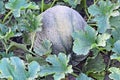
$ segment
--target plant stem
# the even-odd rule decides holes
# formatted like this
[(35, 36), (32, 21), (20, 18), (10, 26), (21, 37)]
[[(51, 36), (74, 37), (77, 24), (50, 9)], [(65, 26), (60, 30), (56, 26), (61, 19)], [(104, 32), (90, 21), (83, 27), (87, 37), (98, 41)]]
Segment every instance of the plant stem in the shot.
[(44, 0), (42, 0), (41, 5), (41, 14), (43, 12), (44, 8)]
[(97, 45), (96, 47), (97, 49), (103, 53), (107, 53), (104, 51), (103, 52), (104, 48), (99, 48)]
[(75, 77), (78, 77), (78, 75), (74, 73), (70, 73)]
[(8, 12), (9, 13), (5, 15), (7, 16), (5, 16), (2, 23), (5, 23), (6, 20), (12, 12), (12, 10)]
[(5, 49), (6, 55), (7, 53), (7, 46), (4, 40), (1, 40), (2, 43)]
[(108, 63), (106, 69), (106, 71), (109, 69), (111, 62), (110, 58), (108, 61)]
[(91, 20), (92, 16), (91, 14), (88, 18), (87, 22), (89, 22)]
[(87, 10), (87, 6), (86, 2), (87, 4), (86, 0), (83, 0), (84, 8), (84, 10), (88, 18), (89, 18), (89, 14)]
[(94, 6), (98, 1), (100, 0), (94, 0)]
[(9, 43), (11, 43), (8, 49), (7, 50), (9, 51), (11, 47), (15, 46), (16, 47), (21, 49), (32, 54), (33, 55), (38, 56), (40, 56), (31, 51), (27, 49), (26, 45), (24, 44), (20, 44), (12, 41)]
[(8, 52), (12, 46), (10, 45), (6, 50), (7, 55), (8, 53)]
[[(29, 52), (31, 52), (34, 45), (35, 35), (36, 35), (36, 31), (34, 32), (33, 32), (30, 34), (31, 38), (31, 46), (29, 50), (31, 51)], [(31, 36), (31, 34), (32, 34), (32, 35)]]
[(96, 24), (88, 24), (91, 26), (96, 26)]
[(51, 5), (50, 8), (55, 4), (56, 0), (54, 0)]

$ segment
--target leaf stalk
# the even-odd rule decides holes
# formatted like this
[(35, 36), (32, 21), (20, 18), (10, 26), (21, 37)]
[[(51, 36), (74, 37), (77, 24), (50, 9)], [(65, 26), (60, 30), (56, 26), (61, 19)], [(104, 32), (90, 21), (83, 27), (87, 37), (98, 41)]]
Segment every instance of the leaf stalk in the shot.
[(12, 12), (12, 10), (8, 12), (9, 13), (5, 15), (7, 16), (5, 16), (2, 23), (5, 23), (6, 20)]

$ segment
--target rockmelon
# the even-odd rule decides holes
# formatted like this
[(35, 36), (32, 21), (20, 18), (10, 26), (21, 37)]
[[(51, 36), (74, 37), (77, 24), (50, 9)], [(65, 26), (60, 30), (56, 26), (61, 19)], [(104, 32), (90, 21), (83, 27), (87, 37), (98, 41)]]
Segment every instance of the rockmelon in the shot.
[(40, 45), (43, 40), (50, 40), (52, 43), (52, 52), (56, 54), (60, 53), (58, 52), (62, 52), (69, 53), (72, 49), (72, 44), (73, 40), (71, 35), (74, 31), (79, 30), (83, 30), (84, 26), (85, 28), (86, 23), (85, 21), (77, 11), (73, 10), (73, 9), (66, 6), (57, 5), (57, 6), (52, 7), (45, 11), (41, 14), (42, 16), (42, 23), (43, 23), (42, 27), (42, 31), (36, 33), (36, 39), (35, 37), (34, 47), (36, 47)]

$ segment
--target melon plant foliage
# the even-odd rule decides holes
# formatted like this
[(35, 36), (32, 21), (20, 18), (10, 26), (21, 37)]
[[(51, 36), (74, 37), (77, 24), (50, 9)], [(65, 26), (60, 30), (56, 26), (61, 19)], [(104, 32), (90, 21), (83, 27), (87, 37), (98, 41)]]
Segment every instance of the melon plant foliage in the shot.
[(73, 33), (74, 43), (73, 42), (74, 46), (73, 44), (73, 50), (76, 54), (80, 55), (84, 54), (82, 55), (86, 55), (89, 51), (89, 50), (93, 48), (93, 46), (95, 43), (97, 33), (92, 27), (88, 26), (86, 26), (84, 31), (75, 32)]
[(93, 80), (93, 79), (89, 77), (82, 73), (75, 79), (78, 80)]
[(94, 17), (95, 15), (94, 20), (95, 21), (96, 21), (98, 28), (98, 30), (100, 33), (104, 33), (107, 29), (111, 29), (109, 20), (112, 15), (112, 14), (116, 13), (113, 11), (116, 10), (118, 8), (119, 4), (115, 3), (111, 3), (111, 1), (109, 0), (103, 1), (105, 0), (100, 0), (98, 3), (98, 5), (94, 4), (89, 7), (88, 9), (89, 13), (93, 15)]
[(9, 59), (10, 58), (5, 58), (1, 59), (0, 66), (0, 71), (1, 75), (0, 73), (0, 78), (7, 78), (9, 80), (17, 80), (21, 79), (26, 80), (30, 80), (35, 79), (38, 75), (39, 70), (40, 72), (40, 65), (36, 62), (34, 61), (27, 65), (28, 66), (28, 70), (26, 70), (26, 66), (23, 61), (24, 60), (19, 59), (21, 58), (16, 57), (12, 57)]
[[(69, 80), (70, 78), (74, 80), (101, 80), (106, 79), (106, 77), (113, 80), (120, 80), (120, 65), (116, 65), (113, 63), (120, 63), (120, 0), (95, 0), (87, 7), (86, 2), (90, 1), (88, 0), (54, 0), (54, 1), (47, 4), (43, 0), (38, 2), (33, 0), (0, 0), (0, 80), (4, 79), (13, 80), (48, 80), (46, 79), (55, 80), (59, 80), (63, 79), (65, 80)], [(59, 4), (63, 4), (75, 9), (75, 10), (79, 10), (80, 6), (80, 5), (84, 6), (85, 13), (85, 17), (87, 17), (87, 25), (83, 30), (77, 31), (72, 33), (73, 43), (71, 53), (65, 53), (59, 52), (59, 54), (57, 55), (52, 53), (52, 45), (51, 41), (48, 40), (42, 41), (42, 45), (35, 47), (34, 46), (35, 35), (37, 32), (42, 30), (42, 18), (40, 10), (41, 11), (42, 11), (53, 6)], [(49, 7), (45, 6), (49, 4)], [(76, 65), (72, 64), (75, 63)]]
[(8, 9), (10, 9), (14, 16), (15, 17), (20, 17), (20, 10), (28, 8), (35, 9), (39, 9), (38, 5), (36, 5), (33, 3), (27, 3), (27, 1), (25, 0), (9, 0), (8, 3), (5, 4), (5, 8)]
[(108, 70), (112, 73), (108, 76), (112, 79), (115, 80), (119, 80), (120, 78), (120, 69), (115, 67), (112, 67)]
[(55, 55), (51, 55), (46, 58), (46, 61), (50, 63), (52, 65), (46, 65), (41, 67), (41, 70), (39, 74), (41, 75), (39, 76), (44, 76), (52, 74), (55, 74), (53, 75), (54, 79), (55, 80), (62, 80), (60, 79), (65, 78), (65, 74), (72, 73), (73, 72), (72, 67), (72, 65), (68, 65), (68, 64), (70, 57), (65, 55), (64, 53), (60, 53), (59, 52), (58, 57)]

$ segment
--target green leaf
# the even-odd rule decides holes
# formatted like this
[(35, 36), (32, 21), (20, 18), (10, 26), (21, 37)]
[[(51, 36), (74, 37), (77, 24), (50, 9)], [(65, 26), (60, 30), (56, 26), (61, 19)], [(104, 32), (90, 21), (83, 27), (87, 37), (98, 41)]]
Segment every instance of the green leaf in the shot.
[(115, 16), (117, 17), (111, 17), (110, 20), (110, 25), (115, 27), (119, 27), (120, 25), (120, 16)]
[[(25, 17), (25, 20), (23, 21), (24, 24), (25, 24), (25, 27), (27, 31), (29, 31), (29, 32), (33, 32), (33, 31), (41, 31), (42, 29), (41, 25), (42, 25), (42, 16), (40, 15), (39, 16), (36, 16), (31, 10), (27, 11), (26, 15), (25, 15), (26, 17)], [(24, 22), (24, 21), (26, 21)], [(27, 24), (26, 24), (27, 23)]]
[(31, 32), (40, 31), (42, 30), (41, 24), (42, 26), (42, 21), (41, 23), (42, 19), (42, 16), (41, 15), (37, 16), (36, 16), (34, 11), (30, 10), (28, 10), (22, 14), (20, 18), (16, 18), (16, 19), (18, 22), (17, 26), (16, 24), (17, 28), (16, 26), (18, 32), (19, 31), (23, 31), (33, 33)]
[(28, 51), (29, 52), (27, 48), (27, 45), (25, 44), (17, 43), (13, 41), (11, 41), (9, 45), (8, 51), (9, 50), (13, 50), (15, 48), (19, 48), (25, 51)]
[(16, 9), (20, 9), (24, 7), (26, 8), (28, 5), (26, 0), (9, 0), (8, 3), (5, 4), (5, 7), (8, 9), (12, 9), (12, 10)]
[(52, 74), (53, 74), (54, 80), (62, 80), (60, 79), (65, 78), (65, 74), (70, 73), (72, 73), (73, 72), (72, 67), (71, 65), (68, 65), (69, 59), (69, 55), (68, 57), (63, 53), (59, 53), (58, 56), (54, 55), (49, 55), (46, 60), (46, 61), (50, 63), (51, 65), (42, 66), (41, 69), (40, 74), (39, 72), (40, 76), (46, 76)]
[(11, 28), (8, 29), (10, 30), (6, 33), (5, 38), (6, 41), (10, 39), (12, 37), (14, 37), (14, 33), (12, 32)]
[(3, 25), (0, 25), (0, 31), (1, 35), (0, 33), (0, 39), (4, 39), (6, 41), (10, 39), (10, 38), (14, 36), (14, 34), (12, 30), (10, 29), (12, 28), (9, 28)]
[(120, 3), (120, 0), (117, 1)]
[(118, 17), (112, 17), (110, 21), (111, 21), (111, 25), (114, 27), (112, 31), (112, 34), (114, 42), (114, 44), (113, 42), (114, 46), (112, 50), (112, 51), (116, 53), (112, 55), (111, 58), (112, 59), (116, 59), (120, 61), (120, 51), (119, 47), (120, 43), (120, 31), (119, 33), (120, 29), (120, 25), (119, 27), (120, 23), (119, 20), (120, 22), (120, 16), (116, 16)]
[(98, 35), (97, 42), (97, 46), (101, 46), (105, 47), (106, 45), (107, 40), (109, 39), (111, 35), (107, 33), (103, 33), (103, 34)]
[(113, 39), (115, 38), (110, 37), (107, 41), (107, 46), (106, 44), (105, 48), (107, 51), (111, 51), (115, 42), (117, 42)]
[(115, 80), (120, 80), (120, 69), (115, 67), (112, 67), (108, 70), (112, 73), (108, 76), (112, 79)]
[(97, 33), (92, 27), (88, 26), (86, 26), (85, 29), (85, 31), (81, 31), (83, 30), (76, 32), (75, 32), (72, 34), (74, 41), (73, 45), (74, 43), (73, 47), (73, 51), (78, 55), (86, 55), (89, 51), (89, 50), (93, 48), (93, 46), (95, 43), (96, 38), (97, 34)]
[(99, 49), (95, 48), (91, 49), (91, 51), (93, 54), (92, 58), (95, 58), (99, 53), (100, 52)]
[(14, 9), (13, 13), (14, 17), (20, 17), (20, 9)]
[(37, 74), (39, 70), (40, 72), (40, 67), (38, 63), (34, 61), (29, 64), (28, 67), (28, 71), (27, 71), (24, 63), (20, 58), (16, 57), (13, 57), (9, 58), (4, 58), (1, 60), (0, 61), (0, 78), (5, 78), (11, 80), (21, 80), (19, 79), (25, 80), (29, 80), (27, 79), (31, 80), (35, 79), (38, 75)]
[(75, 79), (78, 80), (95, 80), (93, 79), (82, 73), (81, 73), (78, 78)]
[(88, 58), (86, 65), (85, 63), (84, 71), (88, 74), (91, 72), (96, 73), (96, 72), (100, 72), (104, 71), (106, 66), (105, 65), (104, 60), (101, 54), (98, 54), (95, 58), (91, 59), (93, 58)]
[(120, 40), (120, 30), (119, 32), (120, 28), (120, 27), (117, 27), (112, 30), (112, 34), (114, 41)]
[(30, 5), (26, 3), (28, 2), (25, 0), (9, 0), (9, 2), (5, 4), (5, 7), (8, 9), (12, 10), (15, 17), (20, 17), (20, 11), (23, 7), (26, 8)]
[(7, 58), (9, 58), (15, 55), (14, 54), (13, 52), (9, 52), (7, 55), (6, 52), (0, 52), (0, 55), (5, 58), (6, 57)]
[(27, 8), (37, 9), (40, 8), (36, 5), (32, 3), (29, 3), (25, 0), (9, 0), (9, 2), (5, 4), (5, 7), (8, 9), (12, 10), (14, 17), (20, 17), (20, 10), (23, 10)]
[(111, 15), (112, 15), (113, 11), (115, 10), (118, 5), (118, 4), (111, 3), (111, 1), (109, 0), (106, 1), (100, 0), (98, 4), (99, 5), (94, 4), (89, 7), (88, 10), (90, 14), (94, 16), (94, 20), (97, 22), (98, 30), (100, 33), (104, 33), (107, 29), (111, 29), (109, 20)]
[(63, 0), (63, 1), (68, 3), (72, 8), (74, 8), (78, 5), (76, 4), (80, 4), (81, 0)]
[(37, 61), (41, 66), (44, 65), (48, 64), (47, 63), (45, 60), (45, 58), (39, 56), (35, 57), (37, 56), (33, 56), (29, 54), (26, 55), (27, 62), (29, 62), (29, 63), (33, 61)]
[(116, 16), (118, 17), (112, 17), (110, 20), (111, 25), (113, 26), (112, 33), (113, 39), (115, 43), (117, 40), (120, 40), (120, 16)]
[(0, 36), (5, 36), (6, 32), (10, 31), (9, 30), (8, 27), (3, 24), (0, 24)]
[(31, 2), (30, 1), (28, 8), (31, 9), (39, 9), (39, 6), (37, 5), (35, 4), (37, 3)]
[(19, 27), (16, 23), (15, 25), (11, 27), (11, 28), (13, 32), (15, 37), (22, 36), (23, 33), (21, 32), (24, 30), (21, 30), (25, 28), (21, 27)]
[(5, 9), (3, 1), (1, 0), (0, 3), (0, 14), (4, 14), (5, 13)]
[(99, 73), (98, 72), (94, 73), (95, 72), (88, 73), (90, 74), (88, 75), (96, 80), (104, 80), (105, 76), (105, 72), (104, 71)]
[[(41, 56), (49, 54), (52, 52), (52, 47), (51, 49), (52, 44), (49, 40), (46, 40), (42, 41), (43, 42), (39, 45), (36, 45), (34, 48), (35, 53)], [(36, 42), (36, 44), (37, 44), (37, 43)]]
[(27, 77), (29, 80), (34, 79), (38, 77), (38, 71), (40, 71), (40, 67), (38, 63), (34, 61), (32, 61), (28, 66), (28, 76)]
[(111, 59), (118, 59), (116, 60), (120, 61), (120, 40), (119, 40), (114, 43), (114, 47), (113, 47), (112, 51), (116, 53), (111, 56)]

